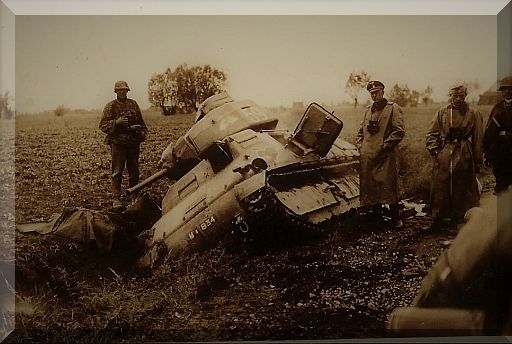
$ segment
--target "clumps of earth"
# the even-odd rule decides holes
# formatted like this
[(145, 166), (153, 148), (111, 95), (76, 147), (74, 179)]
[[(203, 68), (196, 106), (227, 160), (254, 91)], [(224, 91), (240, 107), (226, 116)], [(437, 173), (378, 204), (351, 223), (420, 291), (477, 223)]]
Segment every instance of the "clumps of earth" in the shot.
[(378, 223), (360, 228), (351, 220), (333, 221), (322, 234), (298, 240), (293, 238), (278, 247), (264, 241), (254, 242), (254, 238), (235, 230), (213, 249), (167, 260), (153, 270), (140, 272), (134, 268), (135, 258), (120, 246), (107, 255), (66, 242), (56, 242), (45, 236), (24, 236), (17, 239), (16, 287), (22, 311), (16, 316), (17, 328), (13, 340), (43, 340), (50, 328), (55, 338), (67, 341), (171, 340), (175, 341), (236, 340), (273, 340), (389, 337), (385, 329), (387, 317), (395, 307), (409, 305), (419, 290), (422, 278), (457, 233), (454, 229), (435, 233), (420, 230), (430, 223), (428, 217), (413, 217), (406, 220), (404, 228), (397, 230)]

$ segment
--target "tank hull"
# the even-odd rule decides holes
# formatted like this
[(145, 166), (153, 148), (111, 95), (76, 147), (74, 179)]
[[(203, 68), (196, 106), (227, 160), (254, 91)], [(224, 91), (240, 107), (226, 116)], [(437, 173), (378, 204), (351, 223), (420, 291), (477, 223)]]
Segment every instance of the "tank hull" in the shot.
[[(212, 247), (236, 227), (246, 232), (249, 228), (248, 223), (256, 223), (252, 219), (266, 213), (261, 211), (268, 207), (278, 207), (280, 213), (285, 214), (285, 218), (314, 226), (359, 206), (359, 184), (358, 173), (359, 155), (356, 147), (337, 137), (342, 127), (341, 121), (322, 109), (314, 108), (315, 112), (306, 112), (295, 132), (247, 129), (231, 134), (209, 146), (205, 142), (201, 161), (191, 170), (170, 187), (162, 202), (162, 218), (152, 227), (152, 237), (148, 243), (149, 249), (144, 261), (152, 264), (164, 254), (174, 256)], [(229, 104), (228, 111), (237, 107)], [(222, 106), (214, 110), (220, 113)], [(315, 142), (314, 134), (320, 138)], [(202, 121), (209, 120), (207, 115)], [(250, 228), (254, 232), (259, 228)], [(190, 132), (197, 132), (193, 127)]]

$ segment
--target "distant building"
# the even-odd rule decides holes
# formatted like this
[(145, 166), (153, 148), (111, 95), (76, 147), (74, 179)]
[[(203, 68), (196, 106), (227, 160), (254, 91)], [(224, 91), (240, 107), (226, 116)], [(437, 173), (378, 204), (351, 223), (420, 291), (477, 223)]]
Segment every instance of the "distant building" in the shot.
[(502, 100), (502, 95), (500, 91), (498, 91), (498, 81), (496, 81), (489, 89), (479, 96), (478, 106), (479, 105), (493, 105)]

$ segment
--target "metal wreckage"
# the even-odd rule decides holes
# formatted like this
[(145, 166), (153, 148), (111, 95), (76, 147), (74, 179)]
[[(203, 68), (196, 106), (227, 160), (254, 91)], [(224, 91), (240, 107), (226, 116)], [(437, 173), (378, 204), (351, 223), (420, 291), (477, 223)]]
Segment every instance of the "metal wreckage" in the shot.
[(165, 149), (161, 158), (164, 168), (152, 176), (130, 189), (127, 193), (133, 193), (166, 176), (177, 181), (171, 185), (162, 202), (162, 217), (140, 237), (146, 237), (146, 253), (139, 261), (140, 266), (151, 266), (164, 256), (174, 256), (212, 246), (219, 241), (236, 226), (244, 232), (259, 226), (264, 218), (272, 217), (280, 224), (273, 230), (280, 231), (287, 227), (284, 221), (314, 228), (334, 216), (339, 216), (359, 207), (359, 179), (358, 174), (359, 154), (355, 146), (339, 138), (343, 125), (342, 121), (316, 103), (310, 104), (293, 132), (286, 130), (275, 130), (279, 121), (251, 100), (235, 101), (225, 92), (210, 97), (202, 103), (196, 115), (196, 122), (187, 133)]
[[(78, 208), (66, 209), (60, 214), (55, 214), (48, 223), (17, 225), (18, 230), (24, 233), (34, 232), (94, 245), (101, 252), (110, 252), (114, 246), (137, 247), (138, 268), (152, 267), (161, 259), (212, 247), (237, 228), (248, 236), (263, 233), (287, 233), (282, 236), (285, 241), (297, 236), (302, 229), (315, 234), (329, 219), (337, 219), (359, 206), (359, 153), (355, 146), (339, 138), (343, 125), (342, 121), (316, 103), (309, 104), (294, 131), (277, 129), (278, 119), (250, 100), (236, 101), (224, 92), (207, 98), (200, 106), (196, 115), (196, 122), (187, 133), (165, 149), (161, 157), (162, 169), (137, 185), (129, 189), (127, 193), (140, 195), (124, 212), (100, 211)], [(141, 189), (165, 177), (175, 181), (169, 188), (162, 201), (161, 210)]]
[(448, 249), (443, 251), (421, 282), (421, 287), (413, 301), (410, 305), (395, 308), (388, 318), (387, 327), (395, 336), (415, 337), (420, 336), (428, 337), (451, 336), (510, 336), (512, 332), (512, 215), (512, 188), (497, 194), (499, 195), (482, 199), (480, 206), (469, 209), (465, 215), (465, 222)]

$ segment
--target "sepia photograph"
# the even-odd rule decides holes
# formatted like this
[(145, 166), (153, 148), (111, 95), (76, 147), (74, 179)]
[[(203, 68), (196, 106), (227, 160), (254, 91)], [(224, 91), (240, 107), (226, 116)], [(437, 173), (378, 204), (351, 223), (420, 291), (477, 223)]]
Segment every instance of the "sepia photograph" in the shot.
[(512, 27), (511, 0), (423, 1), (278, 1), (271, 3), (224, 1), (40, 1), (2, 0), (0, 4), (1, 43), (0, 124), (0, 339), (7, 343), (66, 342), (73, 343), (300, 341), (458, 341), (507, 342), (512, 334)]

